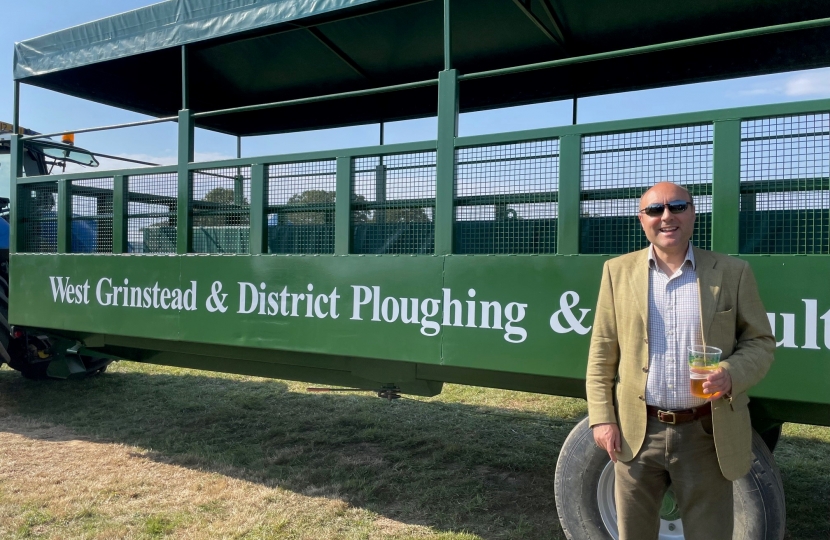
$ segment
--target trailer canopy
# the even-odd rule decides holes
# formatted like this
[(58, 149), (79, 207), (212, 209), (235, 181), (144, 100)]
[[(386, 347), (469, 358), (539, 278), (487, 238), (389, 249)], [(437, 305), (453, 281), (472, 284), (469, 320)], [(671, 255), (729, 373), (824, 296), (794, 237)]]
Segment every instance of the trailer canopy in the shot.
[[(205, 111), (380, 87), (433, 79), (443, 67), (443, 3), (439, 0), (170, 0), (15, 44), (14, 77), (21, 82), (155, 116), (171, 116), (182, 107), (181, 45), (187, 45), (189, 109)], [(460, 89), (461, 112), (494, 107), (824, 66), (830, 65), (830, 20), (830, 3), (789, 0), (753, 0), (678, 2), (657, 0), (451, 0), (452, 67), (465, 74), (779, 25), (793, 25), (762, 34), (750, 33), (594, 59), (542, 69), (463, 80)], [(436, 114), (438, 93), (433, 85), (380, 94), (309, 103), (261, 111), (199, 118), (196, 125), (237, 135), (252, 135), (411, 118)]]

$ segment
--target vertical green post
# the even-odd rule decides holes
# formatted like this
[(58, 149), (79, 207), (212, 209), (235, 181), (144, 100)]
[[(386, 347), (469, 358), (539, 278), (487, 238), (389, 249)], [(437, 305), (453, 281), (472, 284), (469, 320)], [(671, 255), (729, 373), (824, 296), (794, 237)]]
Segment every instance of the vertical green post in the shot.
[(67, 180), (58, 180), (57, 207), (57, 253), (70, 253), (71, 251), (72, 198), (71, 193), (71, 181)]
[[(23, 246), (24, 236), (19, 230), (21, 221), (26, 216), (26, 209), (21, 207), (25, 202), (18, 196), (18, 178), (22, 175), (23, 153), (23, 143), (20, 139), (20, 135), (16, 132), (10, 135), (10, 167), (11, 171), (10, 184), (10, 241), (9, 246), (10, 254), (25, 250)], [(25, 201), (27, 205), (29, 201)]]
[(712, 208), (712, 250), (724, 253), (735, 254), (739, 253), (740, 196), (741, 120), (727, 120), (714, 122)]
[(127, 228), (127, 211), (128, 189), (128, 177), (124, 175), (114, 175), (112, 210), (112, 231), (113, 237), (112, 252), (116, 254), (126, 253), (128, 251)]
[(194, 160), (194, 122), (189, 107), (188, 64), (187, 57), (187, 47), (183, 45), (181, 49), (181, 87), (182, 107), (178, 114), (178, 165), (177, 174), (178, 178), (177, 217), (177, 254), (183, 254), (190, 253), (192, 246), (192, 213), (190, 205), (192, 192), (191, 178), (188, 165)]
[(253, 164), (251, 167), (251, 192), (250, 215), (250, 254), (256, 255), (267, 253), (267, 236), (266, 209), (267, 199), (266, 195), (267, 191), (267, 166), (264, 164)]
[(441, 255), (451, 254), (453, 250), (453, 230), (455, 155), (455, 142), (458, 126), (458, 82), (456, 70), (450, 69), (439, 74), (438, 97), (438, 127), (436, 165), (436, 193), (434, 222), (435, 226), (435, 255)]
[(444, 66), (444, 70), (447, 71), (452, 69), (451, 38), (451, 25), (450, 4), (450, 0), (444, 0), (443, 5), (443, 46)]
[(9, 249), (11, 254), (21, 250), (18, 242), (22, 241), (23, 236), (18, 234), (19, 222), (20, 218), (25, 214), (19, 210), (20, 202), (18, 195), (17, 184), (18, 178), (22, 175), (23, 153), (23, 145), (19, 133), (19, 111), (20, 85), (19, 81), (15, 80), (13, 90), (13, 131), (10, 137), (10, 167), (11, 171), (10, 184), (10, 213), (9, 217), (10, 223), (10, 230)]
[(581, 135), (575, 134), (573, 135), (565, 135), (560, 138), (559, 157), (558, 223), (557, 228), (557, 254), (579, 254), (580, 240), (580, 198), (581, 176)]
[(348, 156), (337, 158), (336, 167), (336, 185), (334, 239), (334, 255), (346, 255), (350, 253), (352, 248), (351, 215), (351, 190), (352, 158)]
[(190, 205), (192, 192), (191, 177), (188, 164), (193, 161), (194, 149), (194, 124), (191, 112), (187, 110), (180, 110), (178, 116), (178, 170), (177, 233), (177, 253), (184, 254), (191, 252), (192, 242), (192, 213)]

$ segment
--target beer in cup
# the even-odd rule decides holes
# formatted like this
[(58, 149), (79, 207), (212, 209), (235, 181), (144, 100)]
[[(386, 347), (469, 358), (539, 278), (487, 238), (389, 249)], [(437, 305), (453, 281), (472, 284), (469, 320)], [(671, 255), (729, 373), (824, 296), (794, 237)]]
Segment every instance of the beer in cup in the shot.
[(716, 347), (700, 345), (688, 346), (688, 357), (690, 376), (691, 394), (696, 397), (706, 399), (714, 394), (704, 392), (703, 388), (703, 384), (711, 373), (719, 367), (722, 350)]

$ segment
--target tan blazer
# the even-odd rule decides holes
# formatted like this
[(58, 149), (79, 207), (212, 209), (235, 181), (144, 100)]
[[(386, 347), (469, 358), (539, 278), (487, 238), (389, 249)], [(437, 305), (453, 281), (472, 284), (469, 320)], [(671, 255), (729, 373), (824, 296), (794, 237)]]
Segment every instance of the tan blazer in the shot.
[[(713, 402), (713, 424), (715, 444), (720, 467), (725, 478), (735, 480), (746, 474), (751, 466), (751, 428), (746, 391), (761, 380), (771, 365), (776, 344), (749, 263), (732, 257), (694, 248), (704, 330), (705, 343), (723, 350), (721, 365), (730, 373), (733, 387), (730, 398), (724, 397)], [(586, 382), (590, 424), (618, 423), (622, 439), (619, 460), (629, 461), (637, 454), (644, 440), (647, 420), (645, 394), (649, 361), (647, 332), (649, 276), (648, 271), (648, 248), (615, 258), (605, 262), (591, 340)]]

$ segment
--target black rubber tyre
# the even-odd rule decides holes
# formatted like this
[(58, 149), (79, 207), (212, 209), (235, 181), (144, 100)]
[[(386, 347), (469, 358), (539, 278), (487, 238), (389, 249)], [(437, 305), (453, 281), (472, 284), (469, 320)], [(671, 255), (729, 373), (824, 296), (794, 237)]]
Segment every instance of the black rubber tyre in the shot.
[[(555, 487), (556, 507), (564, 533), (569, 540), (604, 540), (618, 538), (616, 530), (616, 514), (609, 506), (613, 492), (613, 469), (606, 453), (596, 447), (587, 417), (571, 431), (560, 452), (556, 469)], [(748, 474), (734, 483), (735, 525), (733, 540), (782, 540), (785, 529), (785, 508), (783, 487), (780, 473), (771, 453), (759, 435), (753, 432), (753, 457), (752, 468)], [(681, 521), (672, 522), (662, 521), (660, 540), (683, 538)]]
[(6, 362), (12, 368), (20, 372), (26, 379), (45, 379), (48, 362), (43, 362), (31, 364), (27, 361), (27, 351), (21, 339), (13, 340), (11, 336), (11, 330), (8, 320), (8, 301), (9, 287), (4, 265), (0, 273), (0, 344), (2, 361)]

